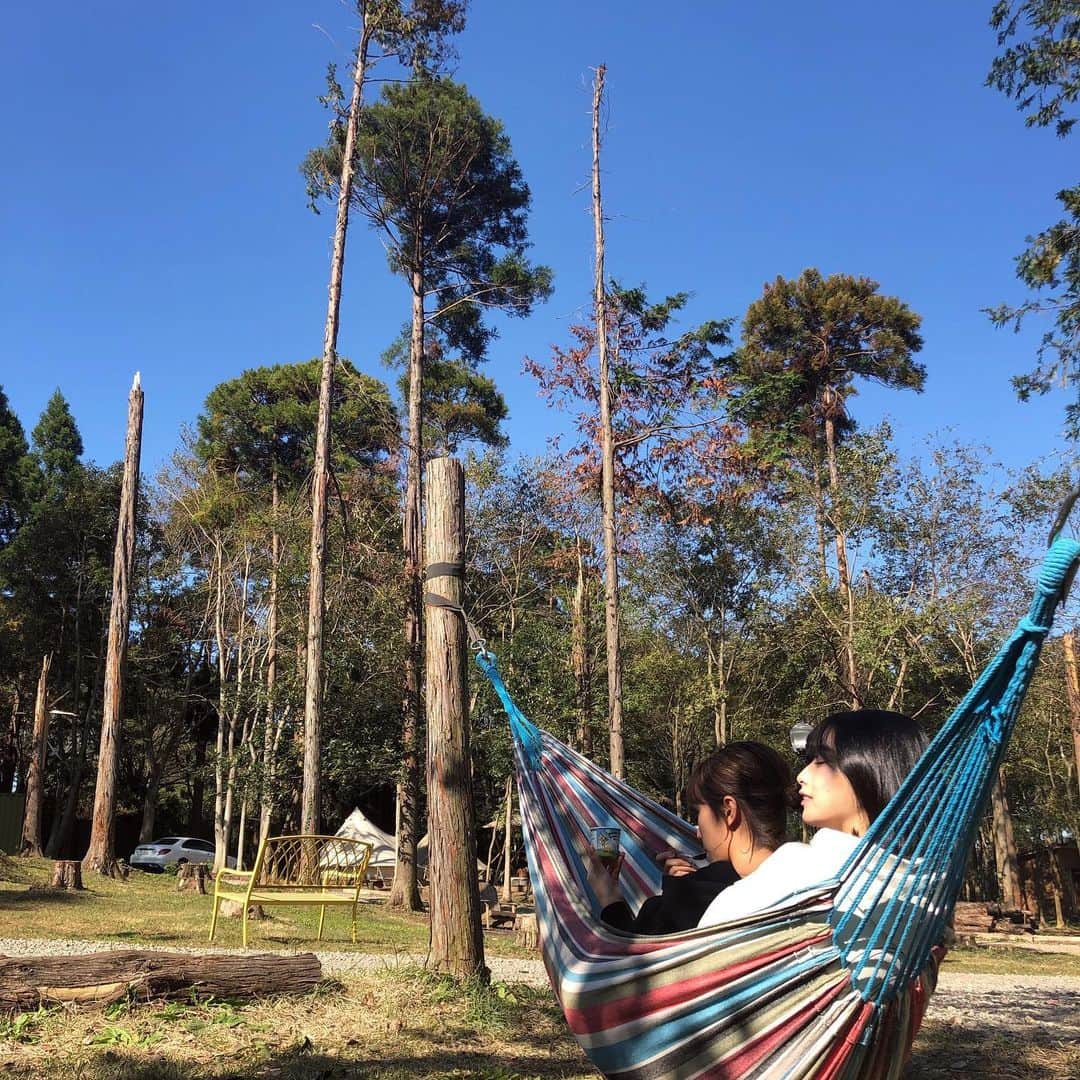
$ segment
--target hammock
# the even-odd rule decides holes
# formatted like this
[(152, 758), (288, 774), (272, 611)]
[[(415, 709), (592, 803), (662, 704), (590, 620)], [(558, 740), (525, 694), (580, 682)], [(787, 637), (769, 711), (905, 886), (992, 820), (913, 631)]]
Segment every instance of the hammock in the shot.
[(660, 891), (661, 875), (652, 858), (658, 851), (700, 852), (700, 841), (692, 827), (531, 723), (512, 701), (490, 653), (482, 649), (477, 659), (508, 713), (513, 735), (523, 823), (545, 965), (570, 1028), (595, 1066), (607, 1076), (627, 1080), (704, 1077), (891, 1078), (900, 1076), (936, 980), (943, 933), (960, 888), (968, 852), (1055, 610), (1080, 562), (1080, 544), (1058, 538), (1047, 553), (1030, 610), (931, 743), (905, 782), (835, 877), (799, 891), (765, 911), (715, 926), (656, 937), (628, 935), (602, 923), (583, 859), (593, 826), (619, 826), (625, 857), (620, 883), (631, 907)]

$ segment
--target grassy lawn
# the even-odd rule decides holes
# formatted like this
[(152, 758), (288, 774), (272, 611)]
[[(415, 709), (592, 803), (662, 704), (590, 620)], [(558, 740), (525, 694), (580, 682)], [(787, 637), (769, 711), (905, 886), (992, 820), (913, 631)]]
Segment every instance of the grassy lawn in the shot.
[[(280, 1080), (459, 1078), (466, 1080), (568, 1080), (596, 1076), (571, 1036), (549, 991), (516, 985), (465, 987), (415, 969), (327, 979), (316, 993), (303, 998), (271, 998), (248, 1003), (189, 1001), (133, 1006), (123, 1003), (102, 1010), (54, 1008), (0, 1019), (0, 1076), (137, 1080), (274, 1078)], [(82, 894), (52, 893), (33, 888), (48, 881), (50, 861), (6, 860), (0, 885), (0, 936), (42, 938), (42, 952), (48, 952), (47, 939), (65, 938), (205, 948), (211, 898), (176, 893), (172, 876), (136, 874), (126, 883), (93, 877)], [(1047, 1038), (1034, 1028), (1025, 1039), (934, 1018), (933, 1006), (915, 1046), (909, 1080), (992, 1074), (1010, 1080), (1073, 1080), (1080, 1075), (1080, 1044)], [(341, 911), (328, 914), (326, 949), (426, 952), (429, 931), (424, 916), (391, 913), (375, 902), (364, 905), (358, 924), (358, 945), (350, 944), (347, 918)], [(956, 949), (947, 956), (946, 971), (995, 974), (1080, 975), (1080, 957), (999, 949)], [(252, 930), (255, 948), (315, 947), (317, 912), (304, 908), (285, 908)], [(490, 955), (523, 955), (509, 935), (485, 935)], [(219, 940), (223, 946), (239, 946), (239, 925), (227, 919)]]
[(0, 1023), (0, 1075), (32, 1076), (46, 1080), (74, 1077), (98, 1080), (153, 1080), (267, 1077), (283, 1080), (377, 1077), (383, 1080), (446, 1077), (503, 1080), (519, 1077), (582, 1079), (596, 1075), (574, 1042), (549, 992), (517, 986), (465, 987), (418, 972), (404, 971), (325, 982), (320, 992), (301, 999), (269, 999), (245, 1005), (174, 1003), (130, 1008), (120, 1004), (103, 1012), (51, 1010)]
[[(0, 1075), (93, 1080), (215, 1080), (253, 1078), (285, 1080), (345, 1080), (346, 1076), (395, 1080), (458, 1078), (465, 1080), (583, 1080), (597, 1075), (576, 1045), (548, 991), (519, 986), (466, 987), (416, 971), (407, 970), (329, 980), (305, 999), (268, 999), (243, 1005), (227, 1002), (175, 1003), (71, 1012), (58, 1008), (0, 1021)], [(1046, 1039), (1034, 1030), (1028, 1040), (934, 1021), (932, 1013), (917, 1041), (907, 1080), (993, 1075), (1004, 1080), (1074, 1080), (1080, 1073), (1080, 1045)]]
[(1004, 946), (996, 947), (956, 948), (947, 953), (942, 969), (947, 972), (1002, 975), (1059, 975), (1080, 977), (1080, 955), (1052, 953), (1042, 953)]
[[(139, 945), (206, 947), (213, 898), (189, 893), (177, 893), (175, 876), (133, 871), (127, 883), (97, 876), (84, 877), (85, 891), (79, 893), (44, 890), (54, 866), (50, 860), (7, 859), (0, 882), (0, 936), (51, 939), (68, 938)], [(425, 914), (389, 912), (375, 893), (359, 908), (356, 945), (351, 944), (349, 909), (330, 907), (327, 912), (322, 949), (371, 953), (426, 952), (430, 928)], [(318, 908), (314, 906), (268, 907), (268, 919), (249, 925), (249, 946), (261, 949), (317, 947)], [(485, 946), (492, 955), (517, 956), (536, 955), (519, 950), (510, 933), (485, 934)], [(240, 927), (238, 919), (220, 919), (214, 945), (240, 947)]]

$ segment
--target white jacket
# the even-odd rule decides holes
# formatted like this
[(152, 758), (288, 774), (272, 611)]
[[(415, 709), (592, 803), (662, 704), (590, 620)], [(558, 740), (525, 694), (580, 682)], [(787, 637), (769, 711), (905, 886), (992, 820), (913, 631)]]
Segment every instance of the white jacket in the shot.
[(808, 843), (794, 842), (783, 844), (753, 872), (725, 889), (712, 901), (699, 922), (699, 926), (708, 926), (734, 919), (772, 907), (793, 894), (834, 877), (859, 843), (861, 838), (831, 829), (820, 829)]

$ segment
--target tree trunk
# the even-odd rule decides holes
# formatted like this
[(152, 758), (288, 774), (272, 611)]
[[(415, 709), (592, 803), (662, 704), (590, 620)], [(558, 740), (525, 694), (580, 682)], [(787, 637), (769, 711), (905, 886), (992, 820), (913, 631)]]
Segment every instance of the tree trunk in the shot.
[(621, 649), (620, 645), (614, 439), (612, 425), (612, 390), (609, 366), (608, 327), (604, 262), (604, 231), (600, 176), (600, 111), (603, 95), (606, 66), (596, 68), (592, 113), (592, 193), (595, 252), (594, 299), (599, 369), (600, 424), (602, 459), (602, 525), (605, 561), (605, 619), (608, 689), (608, 712), (611, 774), (620, 780), (625, 774), (622, 722)]
[(504, 859), (501, 901), (508, 903), (512, 900), (511, 880), (512, 876), (512, 844), (513, 776), (508, 778), (506, 795), (505, 818), (506, 826), (505, 830), (503, 854)]
[(582, 541), (579, 535), (576, 539), (577, 578), (571, 609), (571, 663), (575, 684), (575, 700), (577, 715), (577, 747), (586, 757), (591, 757), (593, 752), (591, 723), (592, 705), (592, 675), (589, 645), (590, 603)]
[(123, 683), (130, 618), (130, 580), (133, 569), (135, 538), (135, 516), (138, 484), (144, 395), (137, 372), (129, 396), (129, 402), (120, 511), (114, 558), (101, 734), (90, 844), (83, 861), (87, 870), (111, 875), (115, 862), (114, 839), (116, 791)]
[(47, 704), (47, 686), (52, 657), (51, 653), (44, 656), (37, 686), (26, 789), (25, 805), (20, 854), (26, 856), (42, 856), (42, 816), (49, 722), (49, 712)]
[(862, 706), (861, 688), (862, 680), (855, 653), (854, 639), (855, 625), (855, 600), (846, 548), (846, 535), (836, 509), (840, 498), (840, 481), (836, 458), (835, 427), (834, 410), (838, 407), (839, 397), (833, 388), (827, 388), (823, 397), (825, 439), (830, 489), (831, 518), (837, 561), (838, 585), (845, 607), (845, 618), (843, 636), (841, 644), (845, 668), (844, 676), (852, 710)]
[(270, 834), (276, 776), (276, 695), (278, 616), (278, 584), (281, 553), (281, 542), (278, 524), (279, 506), (279, 484), (276, 464), (272, 473), (272, 508), (271, 569), (269, 587), (267, 627), (267, 663), (266, 686), (267, 696), (263, 742), (263, 755), (260, 793), (259, 844)]
[[(465, 619), (456, 611), (430, 606), (426, 609), (426, 664), (427, 772), (431, 938), (428, 966), (460, 978), (489, 978), (485, 965), (477, 873), (466, 662), (467, 648)], [(430, 590), (457, 605), (463, 603), (465, 546), (464, 471), (459, 460), (438, 457), (428, 464), (426, 492), (425, 559)]]
[(320, 821), (320, 765), (323, 676), (322, 668), (325, 585), (324, 581), (331, 410), (349, 207), (354, 171), (355, 146), (365, 77), (369, 36), (366, 21), (366, 5), (360, 5), (359, 11), (363, 23), (356, 56), (337, 204), (325, 326), (312, 489), (312, 527), (310, 557), (309, 599), (305, 672), (305, 696), (301, 814), (301, 833), (318, 833)]
[(20, 736), (19, 731), (20, 725), (19, 721), (21, 701), (20, 696), (20, 686), (17, 679), (13, 687), (12, 704), (6, 737), (0, 742), (0, 792), (10, 792), (14, 790), (23, 790), (26, 782), (25, 774), (20, 775), (19, 752)]
[(1023, 896), (1020, 882), (1019, 867), (1012, 823), (1003, 771), (999, 769), (992, 792), (993, 839), (996, 865), (1002, 896), (1002, 904), (1007, 907), (1018, 908), (1023, 907)]
[(422, 665), (423, 659), (421, 582), (420, 578), (422, 471), (422, 390), (424, 339), (424, 288), (422, 275), (414, 273), (412, 277), (412, 318), (409, 367), (408, 424), (406, 455), (406, 486), (403, 513), (403, 543), (407, 597), (404, 627), (406, 658), (402, 732), (403, 756), (402, 774), (397, 786), (398, 812), (397, 861), (388, 903), (390, 907), (422, 910), (422, 905), (417, 884), (416, 863), (417, 825), (419, 814), (420, 763), (419, 758)]
[(236, 859), (236, 869), (240, 870), (244, 870), (245, 844), (247, 825), (247, 810), (248, 800), (245, 794), (241, 800), (241, 804), (240, 815), (237, 832)]
[(83, 1004), (102, 1005), (130, 998), (139, 1001), (170, 999), (190, 1000), (193, 994), (218, 998), (248, 998), (274, 994), (300, 994), (312, 991), (321, 979), (321, 963), (313, 953), (290, 954), (245, 954), (240, 962), (236, 956), (211, 954), (203, 955), (157, 951), (118, 950), (80, 956), (0, 957), (0, 1010), (30, 1010), (54, 1004)]
[(139, 836), (139, 844), (147, 844), (153, 840), (156, 820), (156, 805), (163, 765), (161, 759), (151, 763), (148, 772), (143, 802), (143, 810)]
[(811, 444), (812, 464), (812, 478), (816, 542), (820, 582), (827, 586), (829, 578), (827, 563), (826, 546), (825, 511), (823, 485), (821, 473), (820, 446), (819, 440), (815, 438)]
[(206, 741), (203, 737), (201, 720), (199, 728), (196, 732), (192, 766), (193, 771), (191, 789), (192, 795), (187, 827), (189, 834), (197, 836), (204, 835), (205, 824), (204, 815), (205, 780), (203, 773), (206, 756)]
[(1080, 670), (1077, 659), (1075, 630), (1070, 630), (1062, 637), (1065, 662), (1067, 698), (1071, 731), (1072, 735), (1077, 783), (1080, 788)]

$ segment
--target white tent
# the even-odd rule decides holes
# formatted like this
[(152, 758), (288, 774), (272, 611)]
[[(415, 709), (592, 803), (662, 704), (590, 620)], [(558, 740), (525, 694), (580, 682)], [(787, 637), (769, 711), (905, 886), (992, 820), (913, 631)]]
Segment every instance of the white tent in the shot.
[[(374, 845), (368, 867), (368, 877), (380, 884), (389, 884), (392, 880), (396, 862), (395, 838), (372, 823), (357, 807), (350, 814), (336, 832), (336, 836), (359, 840)], [(417, 846), (417, 869), (422, 882), (426, 882), (429, 851), (429, 838), (426, 833)], [(484, 872), (484, 864), (478, 860), (477, 865), (479, 874)]]
[[(373, 849), (369, 864), (369, 876), (380, 882), (389, 883), (392, 879), (396, 861), (395, 838), (381, 829), (369, 820), (358, 808), (354, 809), (336, 832), (336, 836), (372, 843)], [(417, 864), (422, 876), (428, 860), (428, 838), (425, 834), (418, 844)]]

